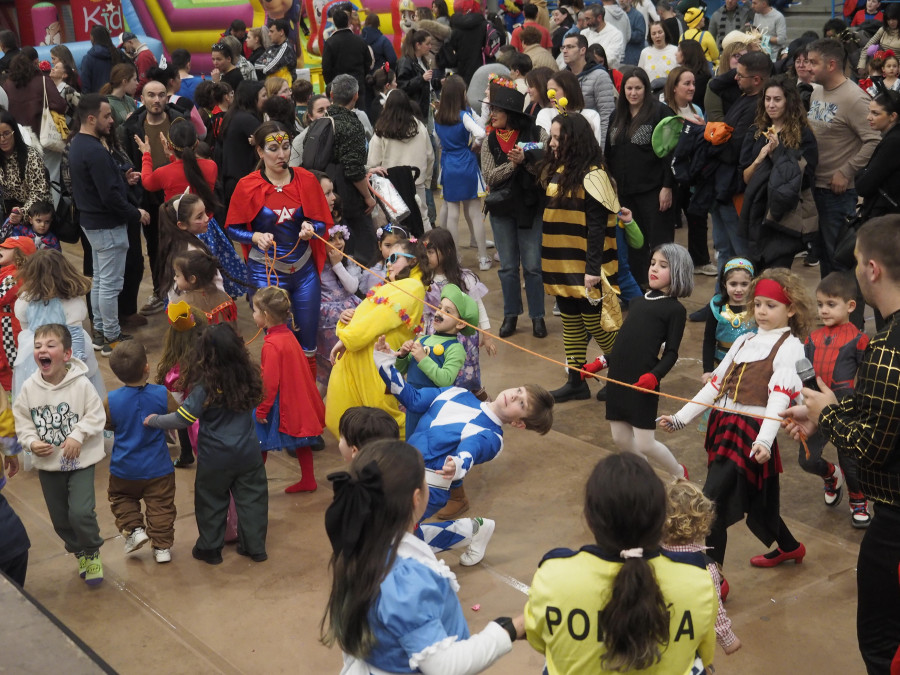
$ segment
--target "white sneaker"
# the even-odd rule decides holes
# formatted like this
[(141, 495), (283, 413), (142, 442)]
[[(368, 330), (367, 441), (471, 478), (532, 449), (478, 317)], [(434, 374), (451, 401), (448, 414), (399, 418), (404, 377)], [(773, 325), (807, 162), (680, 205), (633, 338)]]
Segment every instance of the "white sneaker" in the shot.
[(555, 316), (561, 316), (561, 313), (558, 306), (558, 301), (555, 301), (554, 304), (552, 311), (552, 315)]
[(716, 265), (710, 263), (702, 266), (695, 267), (694, 273), (709, 276), (718, 276), (718, 269)]
[(171, 554), (169, 549), (165, 549), (153, 548), (153, 554), (156, 562), (161, 564), (163, 563), (167, 563), (171, 561)]
[(489, 271), (492, 266), (492, 262), (490, 258), (479, 258), (479, 271)]
[(484, 519), (478, 518), (479, 524), (478, 530), (474, 535), (471, 543), (460, 557), (460, 563), (464, 566), (472, 566), (481, 562), (486, 552), (487, 546), (495, 530), (495, 521), (488, 519)]
[(491, 240), (487, 239), (486, 242), (486, 247), (489, 248), (494, 248), (495, 246), (495, 242)]
[(124, 551), (127, 554), (139, 549), (150, 540), (143, 527), (137, 527), (126, 537)]

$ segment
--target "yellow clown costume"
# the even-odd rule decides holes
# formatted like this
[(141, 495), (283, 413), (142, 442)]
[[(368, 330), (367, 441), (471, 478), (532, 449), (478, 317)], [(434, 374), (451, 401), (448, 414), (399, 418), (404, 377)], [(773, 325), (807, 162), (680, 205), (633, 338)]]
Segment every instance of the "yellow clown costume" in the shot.
[(346, 348), (346, 352), (334, 365), (328, 387), (326, 406), (326, 426), (335, 438), (339, 438), (339, 421), (345, 410), (355, 406), (369, 406), (383, 409), (393, 416), (400, 427), (401, 438), (405, 438), (405, 414), (400, 411), (396, 397), (385, 393), (385, 385), (378, 373), (373, 356), (374, 344), (382, 334), (391, 348), (397, 350), (408, 340), (413, 339), (423, 331), (422, 316), (425, 288), (422, 283), (420, 269), (415, 267), (408, 278), (377, 286), (369, 291), (366, 298), (357, 308), (349, 325), (339, 322), (336, 330), (337, 336)]

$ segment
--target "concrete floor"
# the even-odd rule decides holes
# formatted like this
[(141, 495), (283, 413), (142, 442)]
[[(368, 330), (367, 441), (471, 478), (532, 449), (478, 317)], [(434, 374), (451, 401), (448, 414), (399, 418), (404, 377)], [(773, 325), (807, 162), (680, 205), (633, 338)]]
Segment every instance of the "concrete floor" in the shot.
[[(268, 561), (257, 565), (226, 547), (224, 564), (213, 568), (190, 557), (197, 530), (193, 514), (193, 469), (177, 470), (177, 529), (172, 564), (154, 564), (149, 546), (127, 557), (105, 498), (108, 476), (108, 459), (96, 470), (97, 514), (106, 543), (102, 550), (106, 579), (100, 588), (90, 591), (76, 574), (77, 565), (53, 532), (35, 473), (22, 473), (3, 492), (26, 525), (32, 544), (26, 589), (114, 668), (123, 673), (338, 673), (342, 664), (339, 652), (319, 644), (319, 624), (329, 587), (329, 547), (322, 520), (332, 493), (325, 475), (342, 467), (335, 440), (329, 436), (327, 448), (314, 456), (319, 490), (313, 494), (285, 495), (283, 488), (299, 479), (297, 462), (273, 452), (267, 466), (270, 489)], [(863, 673), (855, 637), (855, 564), (862, 532), (851, 529), (846, 499), (836, 510), (823, 506), (821, 481), (803, 473), (795, 462), (796, 444), (781, 438), (785, 472), (782, 479), (783, 516), (808, 551), (805, 563), (768, 570), (751, 568), (749, 558), (764, 549), (742, 524), (731, 528), (726, 573), (732, 590), (726, 607), (744, 648), (728, 658), (718, 649), (717, 673)], [(465, 482), (472, 514), (495, 518), (498, 526), (483, 563), (473, 568), (460, 567), (455, 553), (443, 554), (461, 582), (460, 598), (473, 633), (497, 616), (522, 612), (529, 582), (543, 553), (557, 546), (578, 547), (592, 541), (581, 515), (584, 482), (595, 462), (613, 449), (602, 403), (592, 400), (558, 405), (553, 430), (545, 437), (510, 429), (503, 455), (474, 470)], [(500, 345), (498, 356), (481, 362), (485, 385), (491, 393), (529, 380), (554, 389), (564, 381), (563, 368), (524, 354), (510, 346)], [(691, 397), (699, 387), (702, 324), (688, 324), (679, 362), (663, 383), (664, 392)], [(706, 476), (702, 434), (694, 428), (664, 438), (696, 480)], [(512, 342), (562, 361), (561, 321), (549, 313), (553, 302), (547, 298), (548, 339), (533, 339), (526, 316)], [(540, 673), (544, 659), (523, 642), (489, 672), (500, 674)], [(161, 313), (133, 334), (147, 345), (153, 369), (160, 351), (165, 320)], [(485, 300), (496, 333), (503, 313), (496, 267), (480, 276), (492, 291)], [(684, 302), (691, 312), (710, 298), (714, 279), (698, 276), (695, 294)], [(246, 338), (256, 333), (245, 301), (239, 303), (241, 329)], [(819, 271), (796, 262), (795, 268), (815, 289)], [(40, 636), (3, 649), (44, 649)], [(118, 386), (103, 358), (100, 364), (110, 388)], [(464, 265), (476, 267), (475, 250), (464, 249)], [(660, 412), (674, 412), (681, 404), (664, 400)], [(262, 340), (257, 338), (249, 347), (258, 356)], [(677, 240), (684, 244), (686, 230), (678, 230)]]

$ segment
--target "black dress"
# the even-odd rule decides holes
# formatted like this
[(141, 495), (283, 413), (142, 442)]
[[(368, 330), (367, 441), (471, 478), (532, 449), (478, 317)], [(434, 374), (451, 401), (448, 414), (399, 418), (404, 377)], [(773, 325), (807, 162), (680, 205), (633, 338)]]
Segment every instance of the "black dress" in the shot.
[[(633, 384), (645, 373), (652, 373), (660, 381), (676, 363), (686, 321), (686, 310), (678, 300), (656, 291), (649, 291), (645, 296), (633, 299), (629, 304), (629, 310), (609, 358), (608, 376), (613, 380)], [(645, 393), (610, 382), (607, 393), (606, 420), (626, 422), (639, 429), (655, 429), (659, 398), (656, 394)], [(666, 347), (661, 359), (658, 354), (664, 343)]]

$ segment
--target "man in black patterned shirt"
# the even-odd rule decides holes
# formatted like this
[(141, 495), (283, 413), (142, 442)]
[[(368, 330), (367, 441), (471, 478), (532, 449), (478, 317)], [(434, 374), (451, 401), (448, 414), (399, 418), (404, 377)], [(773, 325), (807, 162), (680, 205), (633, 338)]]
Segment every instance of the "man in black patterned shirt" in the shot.
[(861, 543), (857, 568), (858, 603), (857, 628), (859, 647), (869, 675), (887, 675), (900, 669), (900, 506), (900, 215), (889, 215), (870, 220), (858, 231), (856, 249), (856, 276), (866, 302), (878, 309), (885, 318), (885, 325), (871, 340), (859, 370), (854, 393), (840, 402), (819, 379), (820, 392), (803, 389), (805, 405), (793, 407), (782, 413), (793, 436), (797, 439), (802, 431), (808, 438), (817, 427), (837, 448), (856, 457), (859, 464), (859, 483), (866, 496), (877, 503), (875, 516)]

